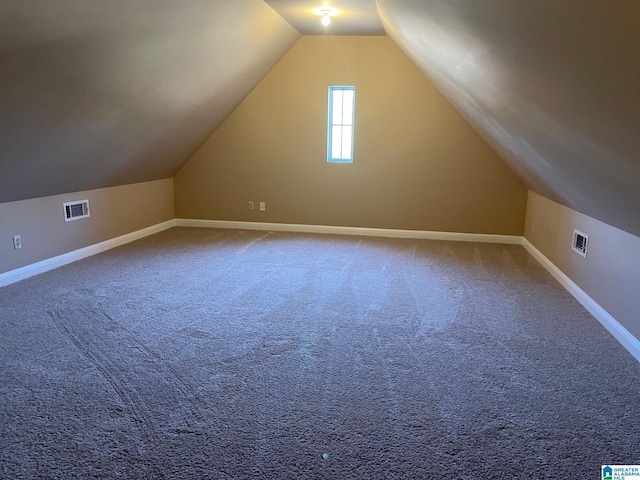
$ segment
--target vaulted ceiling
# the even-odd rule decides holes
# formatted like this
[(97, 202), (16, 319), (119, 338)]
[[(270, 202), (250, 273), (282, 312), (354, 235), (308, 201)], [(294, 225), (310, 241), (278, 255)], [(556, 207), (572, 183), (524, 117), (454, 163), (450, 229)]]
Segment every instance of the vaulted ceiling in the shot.
[(232, 111), (301, 35), (261, 0), (135, 0), (0, 0), (0, 202), (172, 177), (178, 169)]
[(636, 0), (333, 0), (332, 5), (341, 11), (327, 31), (314, 24), (305, 0), (193, 0), (178, 2), (170, 0), (0, 0), (0, 202), (171, 177), (302, 34), (387, 34), (432, 81), (534, 191), (640, 237), (640, 23), (640, 3)]
[(636, 0), (376, 0), (387, 33), (453, 104), (476, 128), (532, 190), (600, 220), (640, 236), (640, 34), (640, 3)]

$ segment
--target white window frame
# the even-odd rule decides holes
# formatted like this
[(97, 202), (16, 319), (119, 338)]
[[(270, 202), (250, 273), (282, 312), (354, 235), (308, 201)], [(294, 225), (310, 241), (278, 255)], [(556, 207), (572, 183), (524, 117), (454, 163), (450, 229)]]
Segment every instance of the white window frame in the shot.
[[(327, 134), (327, 162), (334, 163), (348, 164), (353, 163), (354, 155), (355, 133), (355, 86), (339, 85), (330, 85), (328, 88), (328, 111)], [(343, 92), (346, 91), (353, 91), (353, 97), (350, 118), (342, 116), (337, 123), (334, 118), (333, 103), (334, 105), (334, 92)], [(351, 129), (351, 142), (346, 149), (340, 148), (340, 156), (333, 156), (334, 150), (334, 142), (340, 141), (342, 143), (341, 139), (334, 138), (334, 129), (340, 129), (342, 135), (345, 129)], [(342, 108), (344, 112), (345, 105), (343, 102)]]

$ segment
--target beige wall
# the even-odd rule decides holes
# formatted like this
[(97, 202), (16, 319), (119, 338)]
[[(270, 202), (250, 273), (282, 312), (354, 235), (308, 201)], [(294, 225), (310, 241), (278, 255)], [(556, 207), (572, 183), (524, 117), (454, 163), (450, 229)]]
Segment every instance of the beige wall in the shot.
[[(174, 218), (173, 189), (173, 178), (149, 182), (66, 194), (0, 204), (0, 274), (15, 269), (166, 221)], [(69, 222), (64, 221), (63, 202), (89, 199), (90, 207), (90, 217)], [(13, 250), (13, 235), (21, 235), (23, 249)]]
[[(640, 339), (640, 238), (613, 227), (534, 193), (529, 191), (525, 232), (525, 237), (550, 260), (583, 290), (637, 338)], [(587, 258), (582, 257), (571, 249), (574, 228), (589, 236)]]
[[(407, 58), (387, 37), (352, 37), (306, 36), (301, 38), (180, 171), (175, 178), (176, 210), (178, 218), (193, 218), (409, 229), (522, 235), (526, 203), (526, 187)], [(356, 85), (355, 162), (350, 165), (326, 163), (326, 107), (327, 88), (331, 83)], [(267, 212), (247, 211), (247, 201), (267, 201)]]

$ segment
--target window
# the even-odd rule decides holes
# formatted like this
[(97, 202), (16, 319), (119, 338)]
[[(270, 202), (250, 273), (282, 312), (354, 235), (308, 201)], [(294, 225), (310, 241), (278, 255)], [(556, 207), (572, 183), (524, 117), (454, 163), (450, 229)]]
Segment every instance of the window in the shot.
[(328, 97), (328, 124), (327, 161), (334, 163), (353, 163), (354, 137), (355, 92), (355, 86), (329, 86)]

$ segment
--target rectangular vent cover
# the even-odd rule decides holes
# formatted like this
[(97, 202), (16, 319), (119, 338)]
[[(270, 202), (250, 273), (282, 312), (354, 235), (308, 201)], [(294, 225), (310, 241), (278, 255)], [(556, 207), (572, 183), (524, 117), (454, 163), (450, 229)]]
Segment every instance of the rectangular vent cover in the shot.
[(82, 200), (84, 201), (68, 202), (63, 204), (64, 211), (65, 217), (65, 222), (67, 222), (83, 218), (89, 217), (90, 215), (89, 203), (88, 200)]
[(584, 257), (587, 255), (588, 235), (585, 234), (577, 230), (574, 230), (573, 238), (573, 242), (572, 249), (577, 253)]

